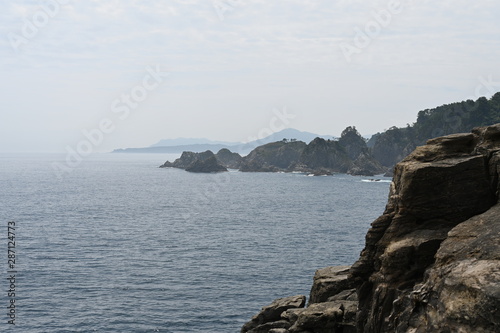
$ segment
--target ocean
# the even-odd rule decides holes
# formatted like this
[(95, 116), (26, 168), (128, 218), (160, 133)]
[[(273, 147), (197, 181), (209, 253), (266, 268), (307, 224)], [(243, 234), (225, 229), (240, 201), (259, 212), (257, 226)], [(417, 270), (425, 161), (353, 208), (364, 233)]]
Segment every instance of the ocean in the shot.
[[(159, 169), (159, 165), (176, 157), (157, 154), (93, 154), (59, 179), (50, 164), (64, 160), (64, 155), (48, 154), (0, 154), (0, 222), (3, 226), (1, 285), (1, 329), (23, 332), (201, 332), (235, 333), (262, 307), (277, 298), (300, 294), (309, 295), (315, 270), (327, 266), (352, 264), (359, 256), (369, 224), (384, 211), (391, 179), (382, 177), (358, 177), (341, 174), (316, 178), (296, 173), (242, 173), (234, 170), (220, 174), (194, 174), (176, 169)], [(8, 222), (15, 222), (15, 297), (8, 296), (10, 271), (8, 265)], [(15, 325), (8, 324), (11, 299), (15, 300)]]

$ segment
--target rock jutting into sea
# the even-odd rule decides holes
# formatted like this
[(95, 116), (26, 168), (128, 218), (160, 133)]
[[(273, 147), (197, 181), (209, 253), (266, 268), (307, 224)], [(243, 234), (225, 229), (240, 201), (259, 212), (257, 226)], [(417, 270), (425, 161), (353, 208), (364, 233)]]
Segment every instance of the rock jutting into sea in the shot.
[[(307, 308), (297, 301), (305, 296), (277, 301), (265, 308), (241, 329), (241, 333), (370, 333), (395, 332), (399, 333), (450, 332), (500, 332), (500, 123), (492, 126), (476, 128), (471, 133), (450, 135), (429, 140), (426, 145), (418, 147), (409, 155), (396, 165), (387, 205), (383, 214), (373, 222), (366, 236), (365, 247), (356, 263), (349, 267), (330, 267), (316, 271)], [(277, 307), (276, 302), (290, 305)], [(270, 307), (273, 316), (266, 316)]]
[(188, 152), (183, 152), (180, 158), (176, 159), (173, 163), (168, 161), (159, 167), (162, 168), (171, 167), (183, 169), (190, 172), (201, 173), (210, 173), (228, 171), (227, 168), (218, 161), (216, 155), (209, 151), (200, 153)]
[(216, 155), (215, 155), (220, 164), (221, 164), (227, 168), (234, 169), (239, 169), (242, 161), (242, 157), (240, 154), (233, 152), (226, 148), (222, 148), (224, 149), (219, 150)]
[(348, 127), (343, 131), (339, 140), (327, 140), (317, 137), (308, 144), (300, 141), (286, 140), (271, 143), (257, 147), (241, 160), (240, 172), (291, 172), (295, 171), (308, 173), (316, 175), (329, 175), (335, 173), (346, 173), (354, 175), (360, 175), (371, 176), (384, 173), (388, 170), (375, 160), (371, 155), (365, 141), (357, 131), (355, 127)]

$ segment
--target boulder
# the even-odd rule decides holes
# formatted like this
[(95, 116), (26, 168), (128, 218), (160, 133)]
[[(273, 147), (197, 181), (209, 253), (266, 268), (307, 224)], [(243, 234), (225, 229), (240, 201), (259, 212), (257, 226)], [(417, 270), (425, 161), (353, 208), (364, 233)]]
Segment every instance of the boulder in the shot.
[(283, 325), (283, 321), (281, 317), (282, 313), (290, 309), (305, 307), (306, 297), (301, 295), (284, 298), (281, 298), (274, 301), (269, 305), (262, 308), (263, 309), (241, 328), (241, 333), (252, 332), (268, 332), (262, 330), (269, 330), (272, 328), (288, 328), (286, 327), (271, 327), (270, 323), (279, 322), (277, 325)]
[(310, 293), (309, 304), (324, 302), (328, 301), (328, 298), (338, 294), (348, 289), (354, 288), (354, 285), (348, 275), (351, 266), (335, 266), (333, 267), (327, 267), (316, 271), (313, 281), (313, 285)]
[(312, 304), (305, 309), (303, 309), (297, 312), (297, 318), (293, 325), (289, 329), (289, 333), (296, 333), (307, 332), (316, 333), (355, 332), (355, 319), (357, 306), (357, 302), (347, 301), (337, 301), (333, 302), (327, 302)]

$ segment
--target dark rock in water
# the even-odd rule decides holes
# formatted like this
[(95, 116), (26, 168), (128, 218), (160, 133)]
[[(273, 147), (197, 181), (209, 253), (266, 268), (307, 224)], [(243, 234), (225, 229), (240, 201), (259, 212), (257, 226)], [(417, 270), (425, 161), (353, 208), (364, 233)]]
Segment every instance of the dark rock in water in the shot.
[(173, 163), (168, 161), (163, 164), (160, 168), (171, 167), (184, 169), (191, 172), (206, 173), (218, 172), (227, 171), (225, 167), (219, 163), (215, 155), (210, 151), (206, 151), (201, 153), (187, 152), (183, 152), (180, 158), (176, 159)]
[[(395, 167), (388, 203), (385, 212), (373, 222), (366, 236), (366, 245), (359, 258), (346, 275), (346, 267), (319, 270), (316, 274), (308, 308), (302, 309), (291, 309), (281, 313), (281, 319), (290, 322), (290, 328), (278, 328), (280, 333), (323, 333), (348, 332), (371, 333), (394, 332), (398, 333), (449, 332), (500, 332), (500, 202), (500, 124), (474, 129), (472, 134), (459, 134), (429, 140), (425, 146), (419, 147)], [(356, 295), (351, 287), (356, 285)]]
[(348, 127), (342, 134), (341, 138), (337, 141), (326, 140), (319, 138), (315, 139), (305, 147), (298, 161), (292, 168), (295, 171), (308, 172), (314, 174), (348, 173), (355, 175), (362, 175), (371, 176), (386, 172), (386, 168), (384, 167), (371, 156), (365, 141), (354, 127)]
[(353, 162), (349, 157), (342, 146), (336, 141), (327, 140), (320, 138), (316, 138), (307, 145), (300, 156), (297, 165), (294, 166), (294, 170), (299, 171), (307, 170), (314, 174), (314, 170), (325, 169), (335, 172), (346, 173), (353, 164)]
[(173, 162), (168, 162), (170, 161), (165, 162), (160, 168), (165, 167), (171, 167), (185, 169), (189, 167), (191, 165), (198, 160), (204, 160), (212, 156), (214, 156), (213, 152), (209, 151), (201, 152), (203, 153), (198, 153), (186, 151), (182, 153), (181, 157), (177, 159)]
[[(318, 137), (307, 144), (301, 141), (285, 140), (262, 145), (256, 148), (241, 160), (239, 164), (240, 171), (247, 172), (276, 172), (280, 171), (287, 172), (295, 171), (308, 173), (316, 175), (330, 175), (334, 173), (349, 173), (357, 175), (371, 175), (384, 173), (386, 169), (371, 156), (365, 141), (354, 127), (349, 127), (343, 132), (339, 141), (326, 140)], [(229, 167), (232, 167), (219, 155), (219, 160)], [(224, 150), (224, 156), (228, 156), (230, 152)], [(234, 166), (238, 165), (237, 160)]]
[(241, 163), (240, 171), (245, 172), (265, 172), (288, 171), (291, 165), (297, 162), (302, 152), (306, 146), (305, 142), (297, 141), (279, 141), (257, 147), (248, 155), (244, 157)]
[(185, 170), (189, 172), (202, 173), (208, 173), (221, 172), (228, 171), (227, 168), (220, 164), (215, 156), (215, 155), (205, 159), (199, 159), (194, 162), (185, 169)]
[(217, 152), (216, 157), (220, 164), (224, 165), (227, 168), (235, 169), (239, 169), (243, 158), (238, 153), (234, 153), (232, 152), (228, 149), (225, 148), (220, 150)]
[(280, 327), (271, 327), (267, 324), (275, 322), (281, 322), (281, 314), (289, 309), (300, 308), (304, 307), (306, 300), (305, 296), (301, 295), (278, 299), (274, 301), (270, 305), (263, 307), (261, 311), (256, 315), (247, 323), (242, 327), (241, 331), (242, 333), (251, 332), (261, 332), (263, 328), (268, 330), (272, 328), (288, 328), (286, 327), (281, 327), (282, 323), (279, 323)]
[(384, 167), (377, 161), (367, 153), (363, 151), (357, 158), (353, 163), (353, 164), (349, 169), (347, 173), (353, 175), (357, 175), (372, 176), (378, 174), (382, 174), (387, 172), (387, 168)]
[(241, 331), (251, 333), (257, 332), (268, 333), (293, 333), (316, 332), (322, 333), (337, 332), (355, 332), (355, 321), (357, 306), (356, 293), (352, 283), (348, 278), (349, 266), (329, 267), (317, 271), (314, 280), (314, 284), (311, 290), (310, 303), (307, 308), (303, 308), (305, 301), (305, 296), (295, 296), (274, 301), (271, 305), (264, 307), (260, 313), (253, 317), (251, 321), (244, 325)]

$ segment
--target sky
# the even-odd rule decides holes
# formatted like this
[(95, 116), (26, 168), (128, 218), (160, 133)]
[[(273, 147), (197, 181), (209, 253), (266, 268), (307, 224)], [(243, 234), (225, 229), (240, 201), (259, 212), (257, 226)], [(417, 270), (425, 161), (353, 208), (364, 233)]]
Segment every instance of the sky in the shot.
[(162, 139), (182, 137), (205, 137), (213, 140), (247, 142), (287, 127), (320, 134), (338, 136), (346, 126), (354, 126), (365, 136), (393, 127), (415, 122), (418, 111), (457, 101), (491, 95), (500, 89), (500, 2), (492, 0), (463, 1), (393, 0), (377, 1), (338, 0), (172, 0), (168, 1), (136, 0), (7, 0), (0, 2), (0, 152), (106, 152), (117, 148), (150, 146)]

